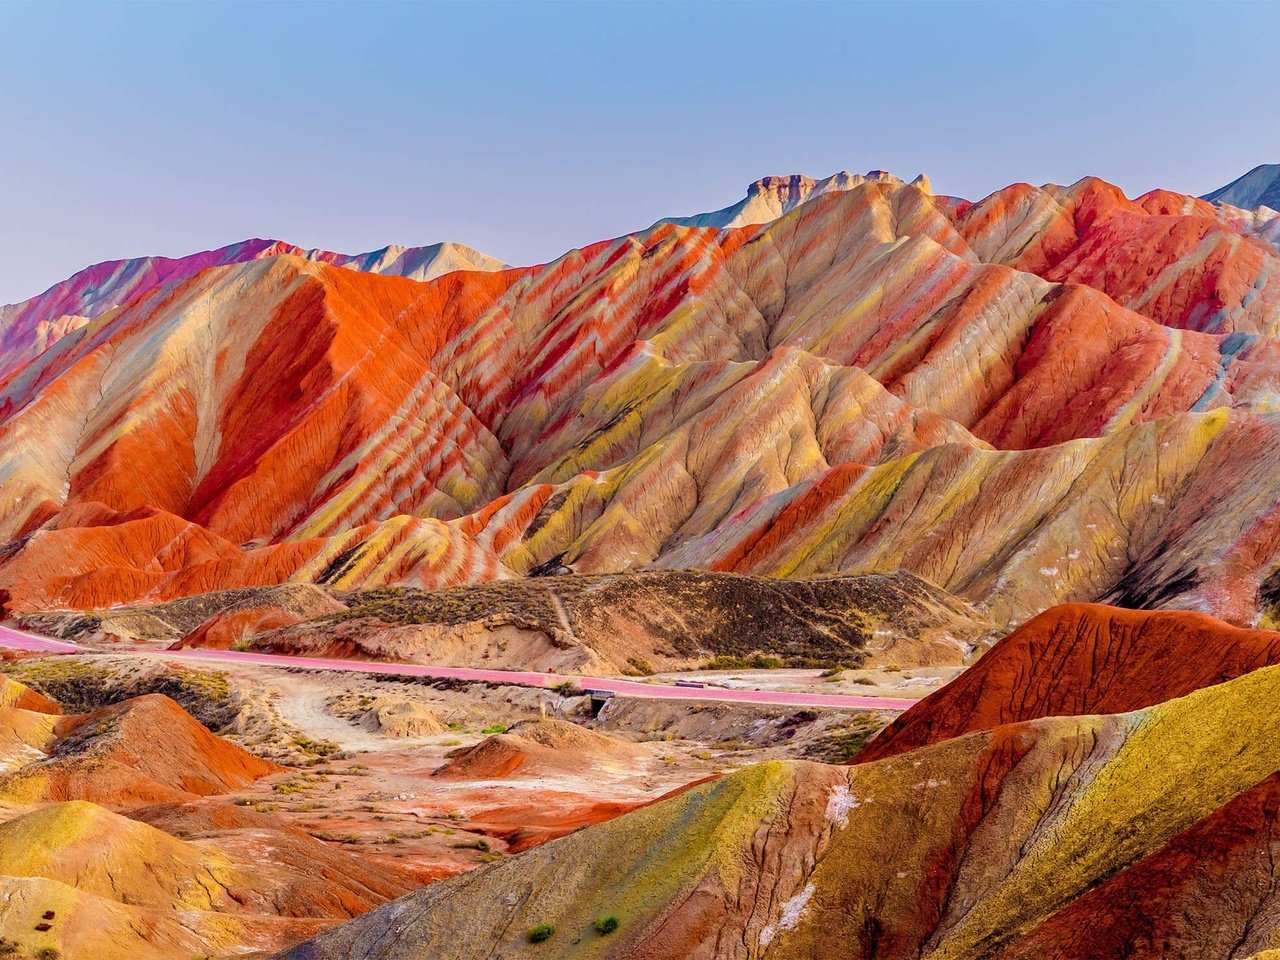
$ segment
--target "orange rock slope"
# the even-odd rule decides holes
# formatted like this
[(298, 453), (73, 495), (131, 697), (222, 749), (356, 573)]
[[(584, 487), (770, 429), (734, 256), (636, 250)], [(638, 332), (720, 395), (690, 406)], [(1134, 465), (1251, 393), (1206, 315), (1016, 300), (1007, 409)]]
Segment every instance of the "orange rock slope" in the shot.
[(1022, 620), (1059, 601), (1093, 600), (1206, 609), (1243, 624), (1257, 617), (1259, 583), (1276, 569), (1280, 546), (1277, 387), (1277, 251), (1244, 212), (1162, 192), (1131, 201), (1101, 181), (1037, 189), (1018, 184), (973, 205), (880, 175), (815, 186), (781, 218), (724, 229), (667, 223), (524, 270), (451, 273), (427, 282), (351, 270), (285, 253), (214, 267), (147, 289), (82, 325), (0, 381), (1, 591), (9, 609), (85, 608), (293, 580), (349, 588), (397, 584), (437, 587), (543, 572), (690, 566), (780, 576), (910, 569), (1003, 619)]
[(1128, 712), (1170, 700), (1280, 662), (1280, 632), (1240, 629), (1199, 613), (1131, 611), (1086, 603), (1053, 607), (999, 641), (960, 676), (901, 715), (857, 755), (857, 763), (869, 762), (976, 731), (1045, 717)]

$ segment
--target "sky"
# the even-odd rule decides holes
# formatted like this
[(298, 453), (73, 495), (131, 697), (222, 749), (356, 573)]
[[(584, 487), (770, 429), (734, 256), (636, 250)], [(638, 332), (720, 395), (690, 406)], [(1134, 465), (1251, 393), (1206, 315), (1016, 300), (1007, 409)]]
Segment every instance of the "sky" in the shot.
[(1136, 194), (1157, 186), (1200, 195), (1260, 164), (1280, 161), (1280, 130), (1271, 107), (1280, 4), (1104, 3), (520, 3), (73, 3), (0, 1), (0, 303), (25, 299), (94, 261), (144, 255), (179, 255), (257, 236), (352, 253), (387, 245), (459, 241), (516, 264), (546, 261), (571, 248), (645, 227), (658, 218), (726, 207), (761, 175), (887, 169), (907, 178), (927, 171), (936, 191), (977, 199), (1012, 181), (1067, 183), (1096, 174)]

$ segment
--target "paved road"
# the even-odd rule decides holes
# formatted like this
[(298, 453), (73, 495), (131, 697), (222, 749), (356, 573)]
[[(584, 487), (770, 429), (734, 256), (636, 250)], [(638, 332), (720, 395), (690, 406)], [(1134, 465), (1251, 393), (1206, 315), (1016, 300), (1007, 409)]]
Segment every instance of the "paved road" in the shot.
[[(904, 710), (915, 704), (916, 700), (771, 690), (677, 687), (669, 684), (645, 683), (630, 680), (540, 673), (275, 655), (249, 652), (199, 649), (182, 651), (130, 651), (124, 652), (176, 660), (259, 664), (264, 666), (349, 672), (447, 678), (549, 687), (569, 680), (584, 688), (608, 691), (620, 696), (755, 703), (799, 707), (806, 706), (865, 709)], [(89, 651), (75, 645), (0, 626), (0, 646), (32, 652), (65, 653), (88, 655), (104, 651)]]

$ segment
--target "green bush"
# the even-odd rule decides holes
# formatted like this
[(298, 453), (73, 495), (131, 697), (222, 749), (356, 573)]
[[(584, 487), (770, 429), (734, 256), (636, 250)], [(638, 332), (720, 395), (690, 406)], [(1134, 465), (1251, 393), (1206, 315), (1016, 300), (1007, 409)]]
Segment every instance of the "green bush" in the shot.
[(610, 915), (597, 920), (594, 925), (594, 929), (601, 935), (607, 935), (615, 931), (619, 925), (619, 921), (616, 916)]
[(554, 925), (545, 923), (536, 925), (529, 930), (528, 935), (528, 939), (530, 943), (540, 943), (547, 940), (555, 933), (555, 929)]

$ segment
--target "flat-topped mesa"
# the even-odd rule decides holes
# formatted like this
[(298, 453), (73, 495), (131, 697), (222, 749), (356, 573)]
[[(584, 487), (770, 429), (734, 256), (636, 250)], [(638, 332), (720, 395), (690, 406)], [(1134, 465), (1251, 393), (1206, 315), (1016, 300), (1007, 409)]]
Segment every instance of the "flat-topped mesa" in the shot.
[[(667, 218), (658, 222), (697, 227), (732, 228), (768, 223), (811, 199), (831, 193), (850, 191), (864, 184), (875, 183), (906, 187), (906, 182), (885, 170), (872, 170), (863, 175), (842, 171), (825, 178), (815, 178), (800, 174), (764, 176), (749, 185), (744, 199), (726, 208), (692, 216)], [(921, 173), (909, 184), (928, 194), (932, 192), (928, 177)]]

